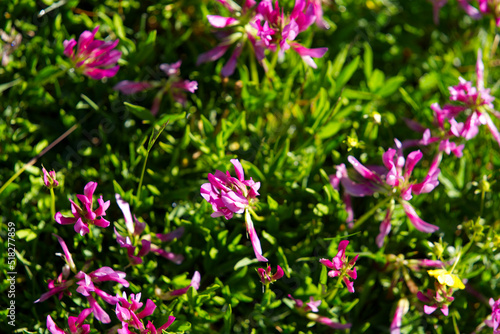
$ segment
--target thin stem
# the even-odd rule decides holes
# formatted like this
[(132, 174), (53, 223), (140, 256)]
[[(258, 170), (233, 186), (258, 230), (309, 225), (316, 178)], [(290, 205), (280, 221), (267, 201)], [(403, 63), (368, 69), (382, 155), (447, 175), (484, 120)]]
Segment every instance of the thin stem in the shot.
[(81, 125), (84, 121), (88, 119), (93, 112), (92, 110), (76, 124), (74, 125), (55, 140), (41, 152), (27, 163), (19, 170), (8, 180), (4, 183), (0, 189), (0, 194), (20, 175), (29, 167), (35, 164), (35, 162), (51, 149), (64, 139)]
[(339, 289), (339, 288), (342, 284), (341, 279), (342, 281), (343, 275), (339, 275), (339, 276), (334, 289), (329, 291), (325, 298), (326, 301), (329, 302), (334, 299)]
[(51, 213), (53, 219), (55, 216), (55, 196), (54, 189), (52, 188), (50, 188), (51, 198)]
[(149, 154), (149, 149), (146, 153), (146, 154), (143, 166), (141, 173), (140, 179), (137, 191), (137, 196), (136, 196), (139, 201), (140, 199), (140, 197), (143, 180), (144, 175), (148, 158)]
[(352, 229), (354, 229), (358, 228), (371, 216), (380, 208), (388, 203), (392, 198), (393, 197), (387, 197), (372, 208), (356, 221)]

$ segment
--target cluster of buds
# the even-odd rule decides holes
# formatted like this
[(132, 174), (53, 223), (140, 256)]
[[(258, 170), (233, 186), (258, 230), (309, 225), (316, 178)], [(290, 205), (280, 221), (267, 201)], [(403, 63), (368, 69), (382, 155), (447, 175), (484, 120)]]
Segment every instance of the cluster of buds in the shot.
[(275, 274), (271, 274), (271, 267), (269, 264), (266, 269), (260, 268), (257, 269), (259, 275), (262, 283), (265, 287), (283, 277), (284, 273), (282, 269), (278, 264), (277, 269), (277, 270)]
[(344, 186), (344, 198), (348, 215), (348, 222), (351, 223), (353, 219), (352, 209), (350, 196), (359, 197), (370, 196), (376, 193), (381, 193), (387, 195), (387, 200), (391, 200), (384, 219), (380, 227), (380, 233), (376, 239), (378, 247), (382, 247), (385, 236), (389, 234), (391, 227), (391, 220), (393, 211), (392, 202), (395, 198), (402, 206), (406, 214), (417, 230), (428, 233), (435, 232), (439, 228), (422, 220), (408, 201), (415, 195), (431, 192), (439, 184), (438, 177), (440, 170), (438, 166), (441, 159), (434, 159), (426, 176), (422, 182), (416, 183), (410, 179), (416, 164), (422, 159), (423, 155), (419, 150), (409, 153), (406, 159), (403, 154), (403, 147), (400, 141), (395, 138), (396, 149), (390, 148), (384, 153), (382, 158), (384, 166), (363, 166), (354, 156), (349, 156), (348, 160), (356, 172), (351, 178), (348, 173), (345, 164), (338, 165), (336, 174), (330, 176), (330, 182), (334, 189), (339, 190), (339, 185)]
[(357, 277), (357, 273), (356, 268), (353, 268), (359, 256), (359, 254), (350, 260), (345, 256), (346, 248), (349, 243), (349, 240), (342, 240), (339, 244), (338, 248), (338, 252), (336, 256), (331, 261), (327, 259), (320, 259), (319, 261), (329, 269), (331, 269), (328, 273), (328, 277), (338, 277), (343, 280), (348, 289), (349, 292), (354, 293), (354, 287), (353, 282), (349, 279), (355, 280)]
[(85, 186), (83, 195), (79, 194), (76, 196), (83, 205), (82, 207), (75, 203), (73, 200), (69, 199), (71, 206), (71, 211), (74, 217), (66, 217), (62, 216), (61, 212), (57, 212), (54, 217), (57, 223), (63, 225), (74, 224), (74, 230), (82, 236), (90, 232), (89, 225), (93, 225), (104, 228), (109, 226), (111, 223), (102, 217), (106, 215), (106, 211), (110, 205), (110, 200), (104, 202), (102, 195), (98, 200), (99, 207), (95, 210), (93, 210), (93, 195), (98, 184), (95, 182), (90, 182)]
[(115, 76), (119, 69), (119, 65), (116, 65), (122, 54), (119, 50), (114, 50), (120, 40), (112, 41), (104, 41), (95, 39), (95, 35), (99, 29), (98, 25), (92, 32), (88, 31), (84, 31), (80, 36), (78, 42), (74, 39), (64, 41), (64, 54), (71, 59), (73, 65), (76, 70), (93, 79), (98, 80)]
[(180, 60), (172, 64), (161, 64), (160, 69), (167, 75), (168, 79), (159, 81), (138, 81), (138, 82), (126, 80), (122, 81), (115, 85), (113, 89), (117, 90), (126, 95), (131, 95), (143, 91), (155, 88), (160, 88), (153, 101), (151, 112), (154, 115), (158, 114), (161, 102), (165, 94), (169, 94), (172, 99), (180, 104), (185, 105), (187, 101), (186, 92), (193, 93), (198, 89), (198, 83), (194, 81), (185, 80), (180, 77), (180, 67), (182, 62)]
[[(165, 242), (180, 238), (184, 232), (184, 228), (182, 227), (176, 230), (166, 234), (159, 233), (154, 235), (148, 234), (142, 235), (146, 227), (146, 223), (140, 223), (135, 216), (132, 218), (129, 204), (121, 198), (119, 194), (115, 194), (116, 200), (124, 216), (127, 233), (126, 237), (119, 233), (116, 228), (114, 229), (117, 241), (120, 246), (127, 249), (127, 254), (131, 265), (137, 265), (143, 263), (143, 257), (152, 252), (165, 258), (177, 264), (181, 264), (184, 259), (182, 255), (169, 252), (152, 243), (152, 236), (161, 242)], [(141, 244), (139, 249), (139, 243)]]
[(199, 64), (216, 60), (223, 56), (231, 46), (235, 44), (233, 52), (228, 62), (224, 65), (221, 74), (226, 77), (232, 75), (236, 67), (237, 60), (240, 55), (245, 44), (250, 44), (259, 63), (264, 66), (265, 50), (276, 52), (282, 57), (285, 51), (290, 49), (296, 52), (310, 67), (317, 68), (312, 58), (322, 58), (328, 48), (319, 48), (309, 49), (294, 41), (297, 36), (315, 22), (322, 27), (328, 27), (322, 17), (321, 1), (297, 0), (291, 13), (286, 16), (277, 1), (265, 0), (257, 4), (254, 0), (246, 0), (242, 8), (232, 1), (226, 1), (218, 0), (233, 13), (235, 17), (226, 17), (215, 15), (208, 15), (207, 19), (213, 27), (226, 30), (221, 32), (222, 39), (219, 45), (207, 52), (199, 55), (197, 62)]
[(44, 185), (48, 188), (51, 189), (56, 187), (59, 186), (59, 182), (56, 179), (56, 173), (57, 172), (53, 171), (48, 172), (43, 166), (42, 168)]

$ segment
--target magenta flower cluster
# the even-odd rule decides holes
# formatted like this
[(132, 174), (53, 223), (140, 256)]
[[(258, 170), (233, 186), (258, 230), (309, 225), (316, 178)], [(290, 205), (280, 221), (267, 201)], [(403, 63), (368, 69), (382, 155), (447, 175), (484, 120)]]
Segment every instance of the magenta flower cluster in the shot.
[(198, 83), (195, 81), (183, 80), (180, 76), (180, 67), (182, 63), (180, 60), (172, 64), (161, 64), (160, 69), (165, 73), (168, 78), (168, 81), (131, 81), (127, 80), (121, 81), (113, 87), (114, 89), (120, 91), (122, 94), (129, 95), (154, 88), (160, 88), (154, 99), (151, 109), (151, 113), (155, 116), (159, 112), (162, 99), (165, 94), (169, 94), (173, 100), (185, 106), (187, 99), (186, 93), (194, 93), (198, 87)]
[[(146, 227), (146, 223), (141, 223), (134, 215), (133, 219), (130, 209), (130, 206), (127, 202), (123, 200), (119, 194), (115, 194), (116, 200), (124, 216), (127, 234), (128, 235), (123, 235), (118, 232), (116, 228), (114, 230), (118, 244), (127, 250), (127, 254), (131, 265), (137, 265), (143, 263), (143, 257), (152, 252), (165, 258), (177, 264), (181, 264), (184, 259), (182, 255), (169, 252), (152, 242), (152, 235), (148, 234), (142, 235)], [(157, 233), (153, 236), (160, 242), (172, 241), (181, 237), (184, 232), (184, 228), (180, 227), (179, 229), (166, 234)], [(141, 245), (138, 245), (139, 241)]]
[(72, 62), (74, 67), (85, 75), (95, 80), (98, 80), (115, 76), (119, 69), (119, 65), (115, 65), (120, 58), (122, 53), (118, 50), (114, 50), (120, 40), (110, 41), (104, 41), (95, 39), (95, 35), (99, 29), (99, 25), (92, 31), (84, 31), (79, 37), (78, 42), (74, 39), (64, 41), (64, 53)]
[(110, 200), (104, 202), (102, 195), (98, 200), (98, 208), (93, 211), (93, 195), (98, 184), (95, 182), (89, 182), (84, 189), (84, 194), (75, 195), (82, 204), (82, 207), (69, 198), (71, 205), (71, 210), (73, 217), (65, 217), (59, 212), (56, 213), (55, 218), (56, 222), (62, 225), (69, 225), (74, 224), (74, 228), (75, 232), (83, 236), (89, 232), (90, 225), (94, 225), (100, 227), (105, 228), (109, 226), (111, 223), (102, 217), (106, 215), (106, 211), (110, 205)]
[[(439, 183), (438, 178), (440, 170), (438, 166), (439, 160), (435, 159), (432, 163), (427, 174), (422, 182), (416, 183), (410, 179), (413, 171), (417, 163), (422, 159), (423, 155), (419, 150), (409, 153), (405, 160), (402, 143), (395, 139), (396, 148), (389, 148), (382, 156), (384, 166), (365, 166), (352, 156), (347, 157), (356, 172), (351, 179), (345, 164), (338, 165), (336, 174), (330, 176), (330, 182), (335, 189), (339, 190), (339, 184), (343, 187), (345, 194), (344, 198), (348, 215), (348, 223), (353, 221), (352, 205), (350, 196), (359, 197), (370, 196), (376, 193), (384, 194), (392, 199), (396, 199), (402, 206), (406, 214), (417, 230), (428, 233), (435, 232), (439, 228), (422, 220), (408, 201), (415, 195), (431, 192)], [(378, 246), (382, 247), (385, 237), (391, 231), (391, 219), (393, 210), (390, 205), (380, 228), (380, 233), (376, 239)]]
[(256, 256), (259, 261), (267, 262), (266, 258), (262, 256), (262, 250), (261, 245), (253, 224), (249, 211), (252, 205), (256, 202), (256, 198), (259, 194), (260, 182), (254, 182), (252, 178), (245, 180), (244, 171), (241, 164), (238, 159), (230, 159), (234, 167), (237, 177), (232, 177), (228, 171), (224, 173), (218, 170), (213, 174), (209, 173), (208, 176), (209, 183), (206, 183), (201, 186), (201, 195), (206, 201), (212, 205), (213, 210), (212, 217), (218, 217), (223, 216), (227, 219), (231, 219), (235, 213), (245, 213), (245, 220), (247, 231), (249, 236)]
[(348, 240), (342, 240), (339, 244), (338, 248), (338, 252), (336, 256), (331, 261), (327, 259), (320, 259), (319, 261), (329, 269), (331, 269), (328, 273), (328, 277), (340, 277), (343, 281), (347, 287), (349, 292), (353, 293), (355, 291), (353, 283), (350, 279), (355, 280), (357, 277), (357, 273), (356, 268), (353, 268), (359, 256), (359, 254), (350, 260), (346, 256), (346, 249), (349, 242)]
[(221, 39), (220, 44), (208, 52), (199, 55), (197, 64), (214, 61), (220, 58), (233, 46), (232, 54), (220, 73), (226, 77), (233, 74), (239, 57), (245, 44), (250, 44), (257, 60), (266, 69), (264, 62), (266, 50), (278, 52), (281, 57), (288, 50), (294, 50), (310, 67), (317, 68), (312, 58), (321, 58), (327, 52), (327, 48), (307, 48), (295, 41), (298, 35), (316, 22), (323, 27), (328, 27), (322, 17), (321, 3), (317, 1), (296, 0), (294, 8), (289, 15), (285, 15), (283, 8), (280, 8), (278, 3), (271, 0), (263, 0), (257, 4), (254, 0), (246, 0), (242, 7), (237, 6), (234, 2), (218, 1), (231, 11), (234, 17), (225, 17), (217, 15), (208, 15), (207, 19), (214, 28), (225, 29), (220, 33)]

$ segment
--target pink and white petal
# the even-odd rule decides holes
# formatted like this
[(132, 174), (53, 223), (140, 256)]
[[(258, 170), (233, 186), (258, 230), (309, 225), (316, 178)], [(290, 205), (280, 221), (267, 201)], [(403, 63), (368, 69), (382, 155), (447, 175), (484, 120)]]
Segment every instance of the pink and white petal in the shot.
[(53, 334), (66, 334), (65, 331), (56, 326), (55, 322), (53, 320), (49, 314), (47, 317), (46, 325), (48, 330)]
[(207, 15), (207, 18), (209, 22), (213, 27), (218, 28), (224, 28), (233, 24), (238, 23), (238, 20), (234, 18), (230, 17), (226, 17), (215, 15)]
[(81, 218), (79, 218), (76, 222), (74, 226), (74, 231), (82, 236), (83, 236), (88, 233), (89, 233), (89, 229), (88, 225), (83, 222)]
[(379, 182), (380, 180), (379, 176), (371, 170), (366, 167), (359, 162), (355, 157), (349, 155), (348, 160), (357, 172), (363, 177), (370, 180)]
[(183, 234), (185, 230), (184, 226), (179, 228), (169, 233), (163, 234), (158, 233), (156, 235), (160, 240), (164, 242), (168, 242), (173, 240), (175, 239), (179, 239)]
[(87, 299), (89, 303), (95, 318), (99, 321), (106, 324), (111, 322), (111, 320), (109, 316), (104, 310), (96, 301), (92, 296), (87, 296)]
[(74, 55), (74, 48), (77, 44), (76, 40), (74, 39), (70, 39), (72, 40), (65, 40), (63, 43), (64, 50), (64, 54), (68, 57), (72, 58)]
[(169, 316), (168, 319), (168, 321), (163, 325), (158, 328), (157, 331), (161, 332), (166, 329), (174, 322), (176, 318), (173, 316)]
[(237, 59), (238, 59), (240, 55), (242, 50), (243, 44), (239, 43), (238, 43), (227, 63), (224, 65), (221, 71), (221, 74), (223, 77), (227, 77), (231, 76), (234, 72), (237, 64)]
[(108, 69), (92, 68), (88, 68), (84, 70), (83, 74), (95, 80), (99, 80), (105, 77), (110, 78), (116, 75), (119, 69), (119, 65), (114, 66)]
[(197, 59), (196, 65), (198, 66), (203, 63), (215, 61), (216, 60), (223, 56), (224, 54), (228, 49), (230, 45), (219, 45), (214, 48), (206, 52), (199, 55)]
[(137, 318), (140, 319), (142, 319), (152, 314), (156, 308), (156, 306), (154, 302), (152, 300), (148, 299), (147, 298), (146, 304), (143, 310), (137, 314)]
[(119, 91), (123, 94), (128, 95), (134, 94), (148, 89), (154, 86), (150, 83), (145, 81), (139, 82), (132, 81), (126, 80), (122, 80), (124, 81), (121, 81), (113, 87), (114, 90), (118, 90)]
[(233, 164), (238, 180), (242, 182), (245, 181), (244, 178), (244, 171), (241, 164), (238, 159), (232, 159), (229, 161)]
[(59, 212), (57, 212), (54, 217), (55, 221), (59, 224), (64, 225), (75, 224), (79, 218), (73, 217), (65, 217)]
[(436, 226), (428, 223), (424, 221), (419, 217), (414, 209), (410, 204), (406, 202), (407, 203), (403, 203), (403, 207), (406, 214), (416, 229), (422, 232), (428, 233), (432, 233), (438, 230), (440, 228)]
[(268, 262), (268, 259), (262, 256), (262, 251), (261, 244), (256, 232), (248, 209), (246, 210), (245, 211), (245, 219), (246, 227), (253, 249), (256, 257), (259, 261), (264, 262)]
[(500, 145), (500, 134), (496, 126), (493, 122), (488, 113), (483, 113), (484, 118), (485, 116), (487, 126), (488, 126), (492, 135), (499, 145)]
[(98, 218), (100, 219), (95, 219), (93, 222), (96, 226), (104, 228), (108, 227), (110, 224), (110, 222), (103, 218)]

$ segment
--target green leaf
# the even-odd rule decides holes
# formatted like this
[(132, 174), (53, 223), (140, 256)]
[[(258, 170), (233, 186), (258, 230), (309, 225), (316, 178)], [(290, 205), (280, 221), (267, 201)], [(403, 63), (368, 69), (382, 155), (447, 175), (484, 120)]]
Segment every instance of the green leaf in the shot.
[(357, 69), (359, 64), (360, 58), (358, 55), (351, 63), (344, 68), (340, 74), (337, 79), (337, 93), (345, 86)]
[(235, 265), (233, 269), (236, 270), (237, 270), (243, 267), (248, 266), (254, 263), (256, 263), (259, 261), (256, 259), (251, 259), (247, 257), (244, 258), (238, 261)]
[(150, 110), (145, 108), (141, 106), (130, 104), (132, 103), (124, 102), (124, 104), (130, 112), (131, 112), (136, 116), (141, 119), (145, 121), (152, 122), (154, 122), (155, 119)]
[(367, 81), (369, 80), (372, 74), (373, 66), (373, 52), (371, 47), (367, 41), (363, 45), (365, 50), (364, 55), (364, 73)]
[(382, 97), (387, 97), (391, 95), (398, 90), (398, 89), (401, 85), (406, 79), (404, 77), (400, 76), (396, 76), (388, 79), (381, 88), (376, 91), (376, 94)]

